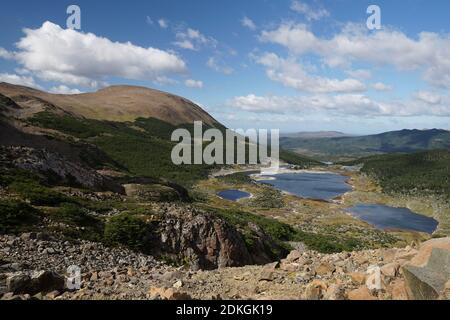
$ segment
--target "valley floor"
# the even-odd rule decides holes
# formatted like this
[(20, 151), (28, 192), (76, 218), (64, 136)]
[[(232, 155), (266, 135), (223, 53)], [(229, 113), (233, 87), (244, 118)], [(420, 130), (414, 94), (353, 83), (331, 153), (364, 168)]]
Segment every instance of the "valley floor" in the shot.
[[(345, 237), (358, 240), (362, 248), (370, 249), (382, 247), (405, 246), (413, 242), (421, 242), (431, 238), (429, 234), (399, 230), (378, 230), (370, 225), (351, 216), (344, 210), (354, 205), (361, 203), (386, 205), (394, 207), (405, 207), (417, 213), (432, 217), (439, 221), (439, 226), (435, 236), (450, 236), (450, 203), (431, 197), (427, 197), (396, 195), (390, 195), (383, 193), (380, 187), (371, 179), (357, 172), (348, 172), (336, 167), (311, 169), (313, 171), (329, 171), (348, 176), (348, 181), (353, 190), (330, 202), (305, 199), (284, 193), (273, 192), (273, 187), (260, 185), (247, 180), (232, 178), (237, 171), (228, 170), (212, 176), (207, 180), (202, 181), (196, 186), (196, 190), (204, 196), (212, 207), (221, 207), (252, 212), (279, 220), (307, 232), (327, 235), (338, 238)], [(238, 189), (252, 194), (251, 198), (240, 200), (236, 202), (227, 201), (217, 196), (217, 192), (229, 189)]]

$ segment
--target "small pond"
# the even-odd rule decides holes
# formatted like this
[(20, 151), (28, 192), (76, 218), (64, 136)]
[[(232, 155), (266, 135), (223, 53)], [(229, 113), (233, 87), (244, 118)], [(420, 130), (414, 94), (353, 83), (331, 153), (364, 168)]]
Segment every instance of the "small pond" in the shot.
[(383, 205), (371, 204), (360, 204), (346, 210), (351, 214), (351, 215), (370, 224), (379, 229), (385, 230), (386, 229), (399, 229), (423, 232), (431, 234), (437, 229), (438, 223), (435, 219), (417, 214), (406, 208), (396, 208)]
[(218, 192), (217, 195), (222, 198), (226, 200), (235, 201), (245, 198), (249, 198), (251, 195), (252, 194), (243, 191), (237, 190), (223, 190), (225, 191)]

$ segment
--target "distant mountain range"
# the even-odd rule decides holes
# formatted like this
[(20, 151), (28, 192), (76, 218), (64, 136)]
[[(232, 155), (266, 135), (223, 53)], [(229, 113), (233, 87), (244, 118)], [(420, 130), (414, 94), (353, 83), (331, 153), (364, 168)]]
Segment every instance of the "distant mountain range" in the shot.
[(450, 131), (438, 129), (431, 129), (429, 130), (405, 130), (388, 132), (374, 135), (362, 136), (332, 137), (319, 138), (291, 137), (282, 137), (280, 143), (283, 148), (304, 154), (321, 158), (350, 158), (361, 157), (378, 154), (393, 153), (410, 153), (420, 151), (438, 149), (450, 149)]
[(304, 132), (288, 133), (284, 133), (280, 134), (281, 137), (288, 138), (312, 139), (321, 138), (329, 138), (344, 137), (351, 136), (351, 135), (336, 131), (320, 131), (316, 132)]

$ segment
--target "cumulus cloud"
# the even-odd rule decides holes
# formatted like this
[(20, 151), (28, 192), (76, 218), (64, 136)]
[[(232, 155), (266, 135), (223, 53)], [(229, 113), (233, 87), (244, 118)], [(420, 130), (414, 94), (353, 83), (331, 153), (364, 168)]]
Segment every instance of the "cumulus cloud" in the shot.
[(403, 117), (428, 115), (429, 116), (450, 116), (450, 108), (449, 104), (443, 103), (433, 105), (414, 99), (405, 103), (400, 101), (386, 102), (373, 100), (366, 96), (361, 94), (323, 95), (301, 96), (294, 97), (284, 96), (259, 96), (252, 94), (235, 97), (227, 101), (227, 105), (236, 109), (243, 111), (259, 113), (290, 114), (315, 114), (319, 113), (324, 115), (341, 116), (377, 117), (392, 116)]
[(371, 78), (372, 77), (372, 73), (370, 70), (362, 69), (357, 69), (355, 70), (346, 70), (345, 73), (351, 77), (362, 80), (366, 80)]
[(81, 94), (82, 92), (81, 90), (75, 89), (70, 88), (64, 85), (59, 85), (61, 86), (56, 86), (51, 88), (49, 91), (49, 92), (57, 94)]
[(246, 17), (244, 17), (241, 21), (242, 26), (243, 26), (251, 30), (256, 30), (256, 28), (257, 28), (255, 23), (250, 18)]
[(231, 75), (234, 71), (234, 69), (224, 64), (222, 61), (215, 57), (210, 57), (208, 60), (206, 65), (213, 70), (217, 72), (222, 73), (226, 75)]
[(146, 23), (149, 25), (153, 25), (154, 23), (153, 19), (149, 16), (146, 16)]
[(91, 33), (85, 33), (63, 28), (50, 22), (45, 22), (39, 29), (24, 29), (25, 35), (17, 44), (18, 52), (15, 53), (15, 59), (26, 69), (31, 71), (42, 80), (60, 82), (64, 84), (95, 87), (102, 83), (107, 77), (117, 77), (140, 80), (155, 80), (168, 74), (182, 73), (186, 72), (186, 65), (184, 61), (174, 54), (159, 49), (138, 47), (129, 42), (125, 43), (114, 42), (106, 38), (97, 36)]
[(158, 20), (158, 22), (159, 26), (163, 29), (167, 29), (168, 27), (168, 21), (162, 18)]
[(435, 105), (439, 104), (442, 102), (443, 98), (441, 95), (431, 92), (427, 91), (419, 91), (415, 93), (415, 98), (419, 100), (428, 104)]
[(330, 38), (319, 38), (303, 24), (283, 23), (276, 29), (262, 32), (259, 39), (263, 42), (274, 43), (288, 48), (291, 53), (296, 55), (315, 54), (322, 58), (325, 63), (332, 67), (348, 67), (354, 62), (365, 62), (380, 65), (391, 65), (400, 70), (423, 70), (424, 79), (434, 85), (450, 89), (450, 35), (427, 32), (420, 32), (416, 38), (412, 38), (399, 31), (386, 28), (376, 32), (370, 32), (360, 25), (348, 24), (336, 34)]
[(184, 49), (195, 50), (195, 51), (199, 50), (203, 46), (208, 46), (215, 47), (218, 41), (211, 37), (204, 36), (199, 30), (188, 28), (184, 31), (178, 31), (175, 36), (176, 36), (176, 40), (173, 44), (177, 46)]
[(256, 62), (266, 67), (267, 76), (274, 81), (279, 82), (288, 87), (291, 87), (301, 91), (316, 93), (330, 93), (334, 92), (338, 93), (359, 92), (366, 90), (366, 86), (358, 80), (349, 78), (342, 80), (309, 75), (304, 69), (302, 65), (297, 62), (295, 58), (284, 59), (273, 53), (266, 53), (256, 58)]
[(4, 73), (0, 73), (0, 82), (6, 82), (12, 84), (25, 86), (40, 89), (42, 88), (37, 84), (32, 76), (26, 76), (14, 74)]
[(190, 88), (203, 88), (203, 82), (198, 80), (188, 79), (185, 81), (185, 85)]
[(245, 96), (235, 97), (228, 102), (228, 105), (241, 110), (253, 112), (276, 113), (280, 114), (298, 111), (303, 113), (326, 112), (340, 112), (350, 114), (356, 112), (361, 113), (360, 107), (364, 107), (365, 112), (380, 112), (379, 107), (368, 98), (363, 95), (335, 95), (337, 96), (321, 95), (292, 97), (284, 96), (258, 96), (252, 94)]
[(10, 52), (5, 49), (1, 47), (0, 48), (0, 58), (6, 59), (11, 60), (9, 59), (14, 59), (14, 53), (12, 52)]
[(381, 82), (378, 82), (371, 85), (372, 88), (378, 91), (390, 91), (394, 88), (391, 87), (393, 86), (387, 85)]
[(310, 21), (313, 20), (319, 20), (325, 17), (327, 17), (331, 14), (324, 8), (314, 8), (307, 4), (302, 1), (292, 1), (291, 6), (291, 10), (292, 10), (305, 16), (306, 19)]

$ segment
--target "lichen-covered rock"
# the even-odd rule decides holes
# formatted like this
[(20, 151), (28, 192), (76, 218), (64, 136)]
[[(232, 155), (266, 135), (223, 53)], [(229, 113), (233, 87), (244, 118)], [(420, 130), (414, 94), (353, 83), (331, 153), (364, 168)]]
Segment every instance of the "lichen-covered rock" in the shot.
[(220, 218), (212, 214), (197, 212), (194, 210), (183, 210), (174, 206), (155, 223), (155, 229), (153, 238), (148, 241), (152, 244), (152, 250), (155, 255), (173, 256), (175, 260), (187, 262), (191, 267), (199, 269), (210, 269), (245, 265), (254, 262), (240, 233), (233, 227)]

